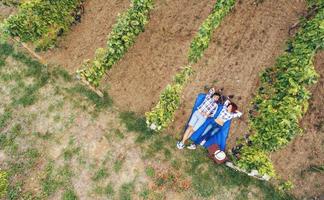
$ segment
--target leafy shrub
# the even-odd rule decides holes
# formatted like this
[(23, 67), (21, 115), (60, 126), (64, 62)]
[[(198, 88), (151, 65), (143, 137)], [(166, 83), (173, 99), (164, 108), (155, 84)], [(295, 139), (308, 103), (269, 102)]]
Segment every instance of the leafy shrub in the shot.
[(54, 45), (56, 41), (59, 34), (65, 32), (69, 27), (74, 20), (72, 14), (75, 10), (78, 4), (80, 4), (81, 0), (31, 0), (23, 3), (19, 6), (19, 10), (17, 14), (10, 16), (4, 23), (2, 28), (4, 33), (10, 36), (15, 37), (19, 37), (22, 42), (31, 42), (35, 43), (37, 49), (46, 49)]
[(144, 115), (146, 115), (146, 122), (147, 124), (151, 129), (159, 131), (166, 127), (173, 119), (174, 114), (180, 105), (180, 95), (183, 88), (189, 77), (192, 73), (193, 72), (191, 67), (187, 66), (179, 73), (175, 76), (174, 81), (171, 85), (170, 83), (161, 94), (160, 97), (158, 104), (153, 108), (151, 112), (148, 112)]
[(149, 16), (149, 12), (153, 6), (153, 0), (132, 0), (132, 7), (130, 8), (117, 19), (117, 23), (114, 25), (113, 29), (108, 38), (107, 47), (106, 49), (100, 49), (96, 53), (96, 58), (92, 61), (86, 61), (83, 66), (82, 70), (78, 71), (81, 77), (85, 78), (90, 84), (96, 87), (99, 85), (100, 81), (104, 75), (106, 71), (110, 69), (116, 62), (120, 60), (127, 51), (129, 47), (133, 45), (137, 36), (144, 31), (144, 27), (148, 20)]
[(204, 50), (208, 48), (212, 35), (213, 31), (218, 27), (223, 19), (230, 11), (234, 6), (236, 1), (237, 0), (217, 0), (217, 1), (211, 13), (201, 26), (197, 34), (193, 40), (190, 47), (189, 54), (189, 62), (191, 63), (195, 63), (202, 57)]
[(285, 145), (298, 134), (302, 132), (298, 123), (302, 116), (307, 111), (310, 94), (306, 87), (309, 85), (316, 83), (317, 75), (312, 61), (316, 52), (324, 47), (324, 27), (323, 23), (324, 13), (323, 7), (318, 13), (315, 18), (305, 23), (301, 31), (296, 36), (290, 45), (290, 51), (286, 53), (278, 58), (275, 66), (266, 70), (261, 75), (261, 85), (258, 93), (253, 102), (256, 108), (255, 112), (250, 116), (250, 126), (255, 134), (252, 138), (252, 142), (260, 148), (266, 151), (273, 151)]
[(253, 146), (244, 148), (240, 160), (238, 160), (238, 165), (247, 170), (256, 169), (262, 174), (266, 173), (271, 176), (275, 176), (270, 159), (266, 156), (266, 152), (274, 151), (288, 144), (294, 137), (302, 132), (299, 125), (299, 121), (307, 110), (310, 93), (306, 87), (315, 83), (318, 76), (314, 68), (312, 61), (316, 52), (324, 47), (324, 11), (323, 4), (318, 1), (320, 8), (314, 18), (304, 23), (301, 29), (296, 35), (294, 39), (289, 43), (289, 47), (283, 55), (278, 58), (275, 66), (267, 69), (261, 74), (261, 84), (257, 94), (253, 101), (254, 108), (251, 113), (249, 124), (254, 135), (250, 136)]
[(266, 153), (259, 149), (253, 147), (243, 146), (241, 154), (241, 158), (238, 163), (238, 166), (250, 172), (251, 171), (255, 169), (258, 170), (259, 174), (263, 175), (266, 174), (270, 176), (275, 176), (275, 172), (272, 164), (271, 161)]

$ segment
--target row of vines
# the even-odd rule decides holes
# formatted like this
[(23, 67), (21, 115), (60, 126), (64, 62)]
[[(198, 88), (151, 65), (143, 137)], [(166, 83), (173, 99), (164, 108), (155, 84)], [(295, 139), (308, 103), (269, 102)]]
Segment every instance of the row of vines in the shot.
[(106, 71), (112, 68), (112, 66), (120, 60), (131, 46), (133, 45), (137, 37), (140, 33), (144, 31), (145, 25), (148, 21), (149, 17), (149, 13), (153, 6), (153, 0), (132, 0), (132, 6), (124, 13), (117, 19), (117, 23), (113, 27), (112, 31), (108, 37), (107, 48), (103, 49), (101, 48), (96, 51), (96, 55), (94, 59), (85, 61), (82, 67), (82, 69), (77, 72), (81, 78), (85, 79), (89, 84), (95, 87), (98, 87), (101, 80), (105, 74)]
[(82, 2), (82, 0), (32, 0), (24, 2), (19, 5), (18, 13), (9, 17), (4, 22), (1, 26), (1, 30), (4, 35), (13, 37), (17, 37), (23, 42), (32, 42), (38, 50), (44, 50), (54, 46), (56, 42), (58, 37), (68, 30), (71, 25), (75, 19), (74, 14), (79, 6)]
[(324, 0), (314, 1), (319, 8), (318, 12), (314, 18), (308, 21), (303, 22), (301, 29), (289, 43), (286, 52), (278, 58), (274, 66), (266, 69), (261, 75), (261, 83), (258, 92), (253, 101), (253, 109), (250, 113), (249, 122), (250, 128), (253, 134), (251, 137), (252, 146), (244, 146), (241, 153), (241, 158), (237, 162), (238, 166), (248, 171), (256, 168), (260, 174), (267, 174), (271, 176), (275, 176), (273, 166), (268, 156), (269, 152), (274, 151), (288, 144), (295, 136), (300, 134), (302, 130), (299, 125), (299, 122), (307, 110), (308, 106), (308, 101), (311, 96), (310, 92), (307, 90), (307, 86), (316, 83), (318, 76), (314, 68), (313, 61), (316, 52), (324, 48)]
[(235, 4), (235, 0), (218, 0), (215, 4), (211, 13), (203, 23), (199, 29), (190, 46), (188, 59), (189, 65), (186, 67), (179, 73), (175, 77), (173, 83), (169, 84), (162, 92), (160, 96), (159, 101), (155, 107), (151, 111), (146, 113), (146, 118), (148, 126), (152, 129), (159, 131), (167, 127), (170, 122), (174, 119), (174, 115), (175, 111), (179, 108), (180, 104), (180, 96), (182, 92), (183, 88), (193, 71), (191, 65), (195, 63), (202, 57), (204, 50), (208, 48), (212, 35), (213, 31), (218, 27), (223, 19), (231, 10)]

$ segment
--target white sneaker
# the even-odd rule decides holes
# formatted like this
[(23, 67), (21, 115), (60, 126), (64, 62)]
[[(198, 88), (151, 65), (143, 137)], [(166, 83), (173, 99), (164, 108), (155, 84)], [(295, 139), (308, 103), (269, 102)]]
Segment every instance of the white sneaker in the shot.
[(197, 148), (195, 144), (191, 144), (191, 145), (187, 147), (188, 149), (195, 150)]
[(203, 140), (200, 144), (202, 147), (206, 142), (206, 140)]
[(177, 147), (178, 149), (182, 149), (186, 146), (180, 141), (178, 141), (177, 143)]

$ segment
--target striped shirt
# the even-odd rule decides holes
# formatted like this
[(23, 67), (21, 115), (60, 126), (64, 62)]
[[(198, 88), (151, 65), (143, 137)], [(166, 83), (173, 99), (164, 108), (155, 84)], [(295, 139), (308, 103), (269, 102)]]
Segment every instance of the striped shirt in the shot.
[(199, 111), (209, 116), (213, 116), (215, 114), (218, 107), (217, 101), (214, 100), (214, 98), (212, 98), (212, 96), (215, 92), (214, 88), (210, 89), (203, 102), (198, 108)]

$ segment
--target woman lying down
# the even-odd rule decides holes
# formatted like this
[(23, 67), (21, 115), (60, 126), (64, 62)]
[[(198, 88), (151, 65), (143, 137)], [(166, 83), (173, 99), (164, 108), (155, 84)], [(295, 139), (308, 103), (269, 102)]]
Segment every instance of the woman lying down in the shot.
[(229, 100), (229, 98), (223, 96), (212, 88), (207, 94), (199, 94), (194, 105), (192, 115), (190, 118), (187, 128), (183, 137), (181, 141), (177, 142), (178, 149), (183, 149), (185, 146), (185, 142), (190, 138), (194, 143), (187, 147), (189, 149), (196, 149), (196, 145), (200, 144), (206, 148), (217, 145), (218, 150), (225, 151), (226, 143), (231, 121), (234, 118), (242, 116), (241, 112), (237, 110), (237, 105)]

